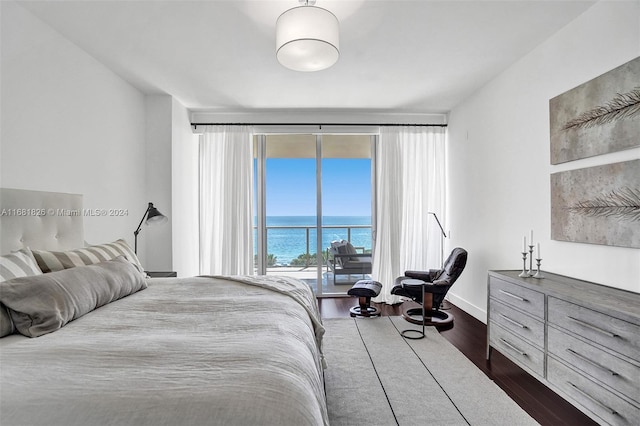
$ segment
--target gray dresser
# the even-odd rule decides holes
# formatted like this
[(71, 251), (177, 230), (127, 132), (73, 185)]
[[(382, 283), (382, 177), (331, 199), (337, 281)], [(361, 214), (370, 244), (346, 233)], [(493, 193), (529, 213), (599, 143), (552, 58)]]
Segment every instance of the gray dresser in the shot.
[(488, 280), (487, 360), (493, 348), (499, 351), (581, 410), (600, 424), (640, 426), (640, 294), (545, 272), (546, 279), (518, 278), (519, 271), (489, 271)]

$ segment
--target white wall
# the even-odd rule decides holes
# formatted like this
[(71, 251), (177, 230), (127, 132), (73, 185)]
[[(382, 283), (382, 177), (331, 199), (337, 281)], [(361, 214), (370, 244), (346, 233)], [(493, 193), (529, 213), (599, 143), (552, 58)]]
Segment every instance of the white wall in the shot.
[(84, 194), (84, 207), (92, 209), (127, 209), (129, 215), (118, 217), (85, 217), (85, 239), (91, 243), (104, 243), (124, 236), (133, 246), (133, 232), (141, 216), (141, 202), (145, 200), (145, 100), (144, 95), (99, 62), (14, 2), (2, 1), (1, 6), (1, 76), (0, 185), (5, 187)]
[(172, 271), (172, 265), (172, 177), (171, 173), (172, 137), (172, 122), (173, 98), (168, 95), (148, 95), (146, 99), (146, 200), (140, 202), (138, 217), (142, 218), (148, 202), (152, 202), (159, 211), (169, 218), (168, 222), (161, 226), (143, 226), (138, 238), (138, 246), (145, 245), (145, 256), (140, 260), (147, 271)]
[(199, 275), (199, 217), (198, 213), (199, 183), (198, 136), (194, 135), (190, 125), (189, 112), (175, 99), (173, 103), (172, 124), (173, 131), (172, 144), (172, 190), (173, 258), (173, 270), (177, 272), (179, 277)]
[[(189, 216), (191, 212), (180, 209), (173, 215), (173, 186), (178, 187), (176, 203), (187, 205), (186, 200), (197, 196), (197, 144), (187, 144), (195, 137), (190, 129), (188, 111), (169, 95), (146, 96), (15, 2), (1, 2), (1, 73), (0, 186), (15, 188), (84, 194), (85, 209), (125, 209), (125, 216), (85, 217), (85, 238), (90, 243), (108, 242), (123, 237), (134, 247), (133, 233), (150, 201), (171, 220), (166, 225), (158, 227), (143, 227), (139, 237), (138, 255), (147, 270), (177, 270), (183, 275), (197, 274), (197, 247), (181, 244), (176, 247), (177, 259), (174, 268), (172, 239), (175, 232), (179, 241), (197, 230), (197, 210), (194, 222)], [(180, 167), (175, 186), (172, 177), (174, 150)], [(186, 147), (186, 151), (178, 150), (179, 145)], [(194, 175), (196, 180), (193, 186), (190, 180)]]
[[(164, 226), (144, 227), (139, 236), (139, 245), (144, 245), (146, 254), (143, 264), (148, 271), (176, 271), (180, 277), (198, 275), (199, 244), (198, 231), (198, 150), (197, 137), (191, 129), (188, 110), (170, 95), (148, 95), (146, 99), (146, 194), (149, 201), (170, 219)], [(142, 217), (145, 205), (141, 204), (139, 217)]]
[(640, 158), (640, 148), (578, 161), (559, 166), (550, 166), (548, 100), (640, 55), (640, 1), (613, 2), (603, 1), (595, 5), (452, 111), (449, 120), (449, 215), (447, 223), (452, 232), (449, 247), (461, 246), (469, 250), (469, 263), (464, 273), (449, 294), (452, 301), (482, 320), (486, 319), (486, 276), (489, 269), (521, 269), (522, 238), (533, 228), (535, 240), (542, 245), (543, 269), (553, 272), (628, 290), (640, 292), (640, 250), (555, 241), (550, 240), (550, 174), (558, 171)]

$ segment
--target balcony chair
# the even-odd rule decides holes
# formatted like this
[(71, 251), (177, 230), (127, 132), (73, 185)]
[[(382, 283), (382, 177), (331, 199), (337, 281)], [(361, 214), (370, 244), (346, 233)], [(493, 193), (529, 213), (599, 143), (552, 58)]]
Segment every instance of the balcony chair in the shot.
[[(424, 326), (452, 327), (454, 316), (439, 309), (447, 292), (461, 274), (467, 262), (467, 251), (461, 248), (455, 248), (445, 261), (442, 269), (431, 269), (427, 271), (405, 271), (405, 275), (397, 278), (391, 293), (397, 295), (410, 298), (420, 304), (422, 308), (414, 308), (408, 309), (403, 312), (404, 319), (414, 324), (422, 325), (422, 334), (417, 330), (410, 329), (402, 332), (403, 337), (418, 339), (424, 337)], [(418, 333), (420, 337), (411, 337), (406, 334), (410, 332)]]
[[(366, 274), (370, 274), (372, 270), (372, 259), (371, 254), (363, 253), (358, 253), (354, 246), (348, 241), (343, 240), (339, 241), (333, 241), (328, 249), (327, 263), (329, 268), (333, 273), (333, 284), (336, 285), (336, 275), (358, 275), (365, 279)], [(344, 284), (349, 284), (352, 282), (347, 282)]]

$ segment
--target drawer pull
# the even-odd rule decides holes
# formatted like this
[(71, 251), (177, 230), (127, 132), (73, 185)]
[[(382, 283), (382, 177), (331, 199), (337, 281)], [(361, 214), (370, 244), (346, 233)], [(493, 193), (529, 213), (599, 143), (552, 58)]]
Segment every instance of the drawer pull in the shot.
[(505, 315), (501, 314), (499, 314), (501, 317), (510, 323), (524, 329), (527, 329), (528, 327), (510, 318)]
[(606, 367), (605, 367), (598, 363), (575, 351), (569, 348), (565, 349), (575, 356), (586, 362), (607, 372), (613, 376), (617, 376), (620, 375), (616, 372)]
[(569, 316), (568, 317), (568, 318), (574, 321), (583, 326), (591, 329), (598, 332), (606, 335), (613, 338), (620, 337), (619, 335), (614, 333), (607, 330), (605, 330), (594, 325), (579, 319)]
[(617, 415), (618, 413), (614, 410), (589, 394), (581, 389), (576, 385), (568, 381), (566, 382), (571, 386), (579, 393), (604, 409), (608, 412), (613, 415)]
[(522, 351), (518, 348), (504, 339), (500, 337), (500, 341), (504, 344), (509, 348), (523, 356), (527, 356), (527, 353)]
[(511, 293), (501, 289), (500, 288), (499, 292), (504, 294), (510, 297), (518, 300), (524, 302), (528, 302), (528, 300), (517, 295)]

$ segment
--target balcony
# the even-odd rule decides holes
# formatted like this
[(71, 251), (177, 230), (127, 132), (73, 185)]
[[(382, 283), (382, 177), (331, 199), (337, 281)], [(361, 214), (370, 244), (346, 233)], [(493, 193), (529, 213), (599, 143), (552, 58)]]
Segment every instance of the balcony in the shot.
[[(308, 225), (292, 225), (267, 226), (267, 250), (269, 257), (266, 271), (267, 275), (283, 275), (298, 278), (308, 283), (318, 294), (317, 261), (316, 254), (317, 227)], [(344, 294), (356, 280), (362, 279), (362, 275), (337, 275), (335, 286), (332, 277), (332, 273), (327, 265), (328, 249), (331, 241), (344, 239), (349, 241), (363, 251), (371, 251), (371, 225), (332, 225), (322, 226), (323, 261), (320, 266), (322, 275), (322, 293), (337, 293)], [(365, 274), (365, 278), (371, 277)], [(253, 231), (257, 232), (255, 226)]]

